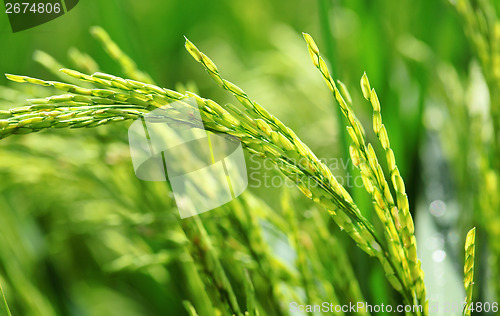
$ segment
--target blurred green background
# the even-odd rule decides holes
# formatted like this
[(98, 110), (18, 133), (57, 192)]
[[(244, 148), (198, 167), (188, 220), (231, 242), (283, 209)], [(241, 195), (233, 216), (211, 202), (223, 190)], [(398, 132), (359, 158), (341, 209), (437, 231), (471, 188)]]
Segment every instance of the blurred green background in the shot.
[[(476, 184), (481, 178), (472, 178), (463, 167), (475, 169), (459, 158), (468, 153), (460, 135), (470, 133), (467, 118), (453, 117), (453, 107), (466, 108), (447, 96), (448, 87), (487, 95), (472, 49), (465, 36), (460, 18), (448, 1), (261, 1), (178, 1), (82, 0), (74, 9), (58, 19), (29, 30), (12, 34), (5, 12), (0, 19), (0, 71), (53, 80), (58, 77), (32, 59), (38, 49), (51, 55), (65, 67), (79, 68), (67, 55), (72, 46), (90, 55), (104, 72), (122, 76), (120, 68), (89, 33), (90, 26), (101, 25), (124, 51), (161, 87), (194, 90), (221, 103), (234, 102), (229, 94), (217, 88), (198, 64), (184, 51), (185, 35), (217, 63), (222, 74), (238, 85), (291, 128), (321, 158), (329, 162), (349, 162), (333, 98), (311, 62), (300, 32), (310, 32), (326, 55), (334, 77), (343, 81), (352, 93), (354, 109), (366, 127), (371, 125), (371, 107), (363, 100), (358, 82), (365, 70), (382, 103), (382, 115), (406, 185), (417, 226), (417, 234), (430, 300), (462, 300), (463, 241), (467, 230), (481, 221), (482, 213), (474, 214)], [(170, 192), (164, 183), (144, 183), (135, 178), (127, 146), (127, 123), (90, 130), (53, 130), (34, 135), (14, 136), (0, 141), (0, 279), (13, 315), (186, 315), (182, 300), (190, 300), (196, 308), (211, 305), (223, 315), (227, 312), (216, 281), (211, 278), (211, 260), (204, 259), (209, 247), (196, 241), (205, 237), (196, 220), (180, 220)], [(233, 284), (239, 303), (245, 306), (244, 269), (254, 272), (253, 281), (263, 315), (284, 315), (291, 300), (306, 302), (296, 257), (309, 242), (315, 244), (318, 258), (308, 256), (316, 282), (325, 283), (316, 296), (346, 302), (350, 298), (339, 291), (349, 279), (335, 263), (350, 260), (364, 298), (369, 302), (398, 303), (401, 299), (389, 286), (375, 260), (366, 258), (326, 215), (295, 189), (260, 185), (265, 177), (280, 177), (278, 173), (247, 157), (251, 170), (249, 192), (225, 206), (200, 216), (211, 239), (214, 250)], [(26, 97), (47, 95), (47, 90), (11, 83), (0, 76), (0, 109), (22, 106)], [(480, 233), (477, 300), (494, 300), (493, 282), (487, 282), (491, 273), (487, 233)], [(349, 187), (367, 218), (374, 218), (367, 193), (354, 186)], [(344, 180), (354, 170), (333, 165), (334, 173)], [(321, 228), (336, 242), (321, 239)], [(368, 140), (375, 142), (375, 136), (369, 133)]]

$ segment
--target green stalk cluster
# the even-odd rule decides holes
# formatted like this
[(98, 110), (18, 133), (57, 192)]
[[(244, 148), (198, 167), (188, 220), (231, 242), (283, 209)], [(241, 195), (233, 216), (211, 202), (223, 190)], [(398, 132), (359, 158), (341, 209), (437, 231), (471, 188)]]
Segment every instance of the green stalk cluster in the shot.
[[(338, 182), (331, 172), (295, 134), (292, 130), (287, 127), (278, 119), (270, 114), (256, 102), (252, 101), (242, 89), (221, 77), (215, 64), (205, 55), (198, 50), (192, 43), (187, 40), (186, 47), (196, 61), (201, 63), (216, 83), (226, 90), (232, 93), (243, 106), (243, 110), (231, 106), (226, 109), (241, 120), (240, 125), (243, 132), (236, 134), (251, 152), (263, 157), (270, 158), (287, 177), (294, 181), (304, 194), (329, 210), (337, 224), (348, 233), (358, 245), (362, 249), (371, 256), (380, 256), (382, 248), (377, 240), (372, 226), (361, 214), (348, 192)], [(311, 181), (315, 184), (310, 186)]]
[[(403, 270), (409, 272), (406, 276), (409, 282), (408, 286), (413, 287), (414, 292), (419, 302), (425, 302), (425, 295), (424, 274), (421, 268), (421, 263), (417, 256), (416, 238), (415, 236), (413, 219), (410, 212), (408, 199), (405, 190), (405, 185), (398, 168), (393, 150), (391, 149), (387, 131), (382, 121), (380, 102), (374, 89), (370, 89), (369, 81), (365, 73), (360, 81), (363, 95), (371, 104), (373, 108), (373, 129), (379, 140), (385, 152), (387, 164), (392, 182), (393, 188), (396, 194), (397, 207), (390, 191), (389, 186), (384, 176), (381, 166), (377, 162), (372, 145), (368, 143), (368, 151), (364, 153), (361, 148), (357, 154), (358, 158), (361, 155), (368, 158), (368, 164), (365, 159), (360, 159), (359, 167), (366, 184), (365, 188), (372, 191), (372, 196), (374, 200), (374, 206), (380, 219), (392, 219), (388, 226), (390, 230), (396, 229), (399, 242), (394, 243), (395, 248), (403, 246), (404, 254), (398, 254), (402, 257)], [(396, 238), (394, 232), (390, 234), (390, 238)], [(370, 176), (370, 168), (372, 172)], [(383, 188), (379, 190), (376, 188)]]
[(479, 63), (489, 91), (489, 105), (490, 119), (485, 119), (479, 124), (491, 126), (492, 130), (485, 138), (483, 131), (478, 131), (473, 137), (481, 155), (479, 161), (472, 162), (478, 167), (478, 174), (473, 174), (479, 178), (478, 186), (470, 188), (478, 193), (476, 202), (483, 219), (482, 224), (490, 242), (493, 274), (496, 279), (495, 283), (497, 294), (500, 294), (500, 255), (500, 241), (500, 230), (497, 226), (500, 222), (500, 200), (498, 194), (500, 179), (500, 58), (500, 22), (494, 4), (488, 1), (457, 0), (454, 5), (462, 21), (462, 25)]
[[(97, 88), (14, 75), (7, 75), (8, 79), (17, 82), (34, 84), (57, 89), (66, 94), (39, 99), (30, 99), (27, 106), (0, 112), (0, 138), (18, 134), (37, 132), (44, 129), (66, 127), (72, 128), (91, 127), (126, 120), (137, 119), (158, 108), (165, 109), (168, 116), (158, 118), (176, 126), (191, 125), (185, 118), (199, 109), (204, 126), (207, 130), (239, 139), (250, 153), (268, 159), (308, 197), (326, 209), (340, 228), (346, 232), (363, 251), (379, 260), (389, 281), (402, 295), (406, 304), (422, 304), (426, 310), (425, 290), (422, 272), (417, 258), (414, 231), (403, 182), (396, 165), (394, 156), (380, 114), (380, 105), (375, 91), (370, 89), (366, 75), (362, 80), (362, 90), (374, 108), (374, 128), (386, 153), (392, 181), (396, 194), (394, 199), (372, 146), (365, 144), (365, 131), (350, 106), (352, 102), (346, 87), (332, 79), (315, 43), (309, 35), (304, 34), (314, 65), (319, 69), (348, 121), (348, 132), (353, 141), (351, 156), (355, 165), (360, 169), (366, 189), (372, 196), (376, 212), (384, 226), (385, 243), (379, 238), (372, 224), (364, 217), (348, 192), (336, 179), (332, 173), (297, 136), (292, 130), (254, 101), (241, 88), (221, 77), (216, 64), (186, 39), (186, 48), (196, 61), (200, 62), (214, 81), (221, 87), (234, 95), (240, 106), (230, 105), (222, 106), (214, 101), (190, 92), (184, 94), (155, 85), (132, 65), (122, 51), (97, 29), (93, 32), (103, 41), (108, 52), (122, 64), (125, 72), (135, 79), (143, 77), (144, 81), (123, 78), (99, 72), (90, 75), (64, 68), (61, 72), (80, 82), (90, 83)], [(233, 314), (242, 314), (234, 292), (207, 234), (197, 221), (194, 226), (184, 227), (187, 233), (201, 235), (203, 242), (196, 246), (205, 257), (203, 265)], [(311, 299), (319, 296), (310, 273), (304, 252), (298, 249), (301, 241), (298, 229), (295, 225), (290, 239), (299, 253), (298, 265), (301, 272), (303, 285)], [(261, 267), (270, 279), (276, 280), (269, 268)], [(359, 288), (353, 287), (351, 295), (360, 298)], [(187, 310), (195, 316), (196, 312), (190, 303), (186, 303)], [(188, 97), (197, 101), (197, 110), (187, 101)], [(247, 282), (246, 288), (250, 293), (253, 287)], [(288, 210), (288, 219), (296, 221)], [(273, 292), (275, 298), (281, 293)]]
[(348, 122), (347, 130), (353, 142), (350, 148), (350, 153), (353, 163), (360, 171), (366, 191), (372, 195), (374, 208), (380, 220), (385, 227), (384, 232), (386, 239), (391, 265), (384, 267), (387, 278), (393, 287), (402, 294), (409, 303), (422, 305), (426, 312), (427, 304), (423, 279), (423, 272), (420, 267), (420, 263), (417, 259), (413, 220), (409, 211), (408, 202), (404, 187), (404, 183), (397, 168), (393, 151), (390, 147), (388, 136), (380, 113), (380, 104), (374, 89), (371, 89), (365, 73), (361, 80), (361, 87), (364, 97), (371, 102), (374, 110), (373, 119), (373, 128), (386, 152), (387, 160), (397, 198), (397, 208), (387, 182), (374, 150), (371, 144), (366, 145), (365, 134), (361, 124), (349, 105), (351, 98), (345, 87), (340, 81), (336, 83), (331, 76), (324, 60), (320, 55), (317, 45), (309, 34), (303, 33), (313, 63), (322, 75), (329, 88), (332, 92)]

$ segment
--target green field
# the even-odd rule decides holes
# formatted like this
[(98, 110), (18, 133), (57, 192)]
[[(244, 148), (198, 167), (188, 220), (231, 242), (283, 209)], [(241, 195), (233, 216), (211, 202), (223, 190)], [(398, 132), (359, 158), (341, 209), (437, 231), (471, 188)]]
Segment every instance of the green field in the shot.
[[(4, 11), (0, 23), (0, 91), (0, 315), (123, 315), (396, 315), (405, 313), (375, 309), (381, 306), (422, 306), (423, 311), (407, 311), (406, 315), (497, 315), (500, 289), (500, 2), (494, 0), (384, 1), (211, 1), (85, 1), (55, 20), (14, 34)], [(243, 144), (249, 188), (231, 202), (201, 214), (181, 219), (171, 181), (141, 181), (135, 174), (128, 140), (130, 124), (164, 107), (177, 116), (199, 108), (205, 130)], [(207, 179), (188, 192), (215, 192), (216, 187)], [(193, 122), (174, 116), (172, 126), (191, 129)], [(192, 161), (202, 158), (179, 152), (181, 160)], [(355, 312), (344, 308), (350, 304), (365, 306)]]

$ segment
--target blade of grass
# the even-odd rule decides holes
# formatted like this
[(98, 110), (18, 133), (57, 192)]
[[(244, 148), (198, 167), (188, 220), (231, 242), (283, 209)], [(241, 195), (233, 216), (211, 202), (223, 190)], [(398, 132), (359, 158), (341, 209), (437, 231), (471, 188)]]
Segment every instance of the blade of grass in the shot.
[(1, 283), (0, 284), (0, 292), (2, 296), (2, 298), (4, 305), (5, 311), (6, 311), (8, 316), (12, 316), (11, 312), (6, 299)]

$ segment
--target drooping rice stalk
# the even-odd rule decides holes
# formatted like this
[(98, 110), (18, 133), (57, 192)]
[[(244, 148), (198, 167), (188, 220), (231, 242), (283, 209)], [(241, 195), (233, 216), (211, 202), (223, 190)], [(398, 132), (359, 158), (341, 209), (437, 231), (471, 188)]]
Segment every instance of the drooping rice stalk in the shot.
[(309, 34), (304, 34), (313, 63), (319, 70), (338, 103), (349, 124), (347, 128), (353, 142), (350, 148), (351, 158), (354, 164), (360, 171), (366, 191), (372, 195), (374, 207), (379, 218), (386, 228), (384, 232), (390, 253), (396, 270), (386, 269), (387, 276), (394, 288), (401, 292), (405, 292), (415, 305), (422, 305), (426, 311), (425, 286), (423, 282), (423, 273), (416, 255), (416, 239), (414, 235), (414, 227), (403, 182), (396, 165), (396, 161), (390, 145), (387, 133), (380, 114), (380, 103), (377, 97), (375, 90), (371, 88), (365, 73), (361, 80), (361, 87), (364, 97), (371, 102), (374, 111), (373, 118), (373, 128), (386, 152), (388, 165), (396, 194), (397, 207), (373, 148), (371, 144), (366, 145), (364, 131), (360, 122), (356, 117), (349, 104), (350, 96), (341, 82), (335, 83), (329, 72), (316, 44)]
[(105, 30), (98, 26), (93, 26), (90, 31), (93, 36), (101, 43), (103, 47), (110, 56), (122, 67), (122, 71), (127, 77), (136, 79), (136, 80), (148, 83), (152, 83), (153, 81), (150, 76), (146, 73), (138, 69), (136, 64), (133, 59), (123, 52), (119, 46), (112, 40)]

